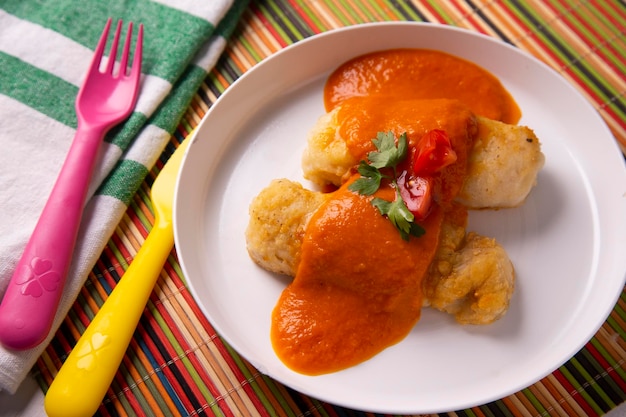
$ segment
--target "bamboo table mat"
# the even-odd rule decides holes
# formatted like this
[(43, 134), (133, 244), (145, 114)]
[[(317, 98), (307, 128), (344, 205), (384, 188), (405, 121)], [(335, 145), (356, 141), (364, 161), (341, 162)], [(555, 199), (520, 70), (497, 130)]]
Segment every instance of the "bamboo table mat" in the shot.
[[(256, 0), (250, 4), (220, 61), (196, 95), (169, 146), (144, 182), (90, 275), (79, 297), (61, 328), (31, 372), (45, 392), (72, 347), (128, 266), (150, 230), (153, 220), (149, 191), (155, 177), (173, 150), (199, 122), (211, 105), (233, 81), (261, 60), (284, 47), (314, 34), (343, 26), (381, 20), (409, 20), (442, 23), (465, 28), (499, 38), (532, 54), (551, 66), (584, 94), (606, 121), (622, 150), (626, 152), (626, 4), (620, 0), (593, 1), (551, 0), (544, 1), (452, 0), (413, 1), (373, 0)], [(316, 400), (282, 385), (256, 370), (223, 341), (203, 315), (187, 289), (174, 249), (166, 264), (121, 366), (98, 412), (102, 415), (153, 415), (176, 416), (206, 415), (335, 416), (369, 416), (375, 413), (352, 410)], [(491, 403), (464, 410), (453, 410), (439, 415), (462, 416), (587, 416), (602, 415), (626, 401), (626, 292), (623, 292), (610, 316), (597, 333), (572, 359), (549, 375), (526, 389)]]

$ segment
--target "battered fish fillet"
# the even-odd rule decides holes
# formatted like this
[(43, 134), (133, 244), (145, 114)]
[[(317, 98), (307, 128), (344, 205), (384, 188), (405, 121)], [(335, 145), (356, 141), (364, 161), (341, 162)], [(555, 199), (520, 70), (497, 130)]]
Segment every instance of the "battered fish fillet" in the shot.
[(529, 127), (507, 124), (482, 117), (478, 117), (478, 133), (468, 160), (468, 170), (466, 180), (463, 187), (457, 197), (457, 201), (470, 209), (516, 207), (523, 203), (527, 195), (536, 184), (537, 175), (544, 164), (545, 158), (540, 148), (540, 141)]
[[(441, 233), (440, 243), (429, 273), (424, 282), (424, 304), (453, 315), (460, 324), (488, 324), (500, 318), (507, 310), (514, 286), (514, 274), (513, 267), (504, 249), (493, 240), (474, 233), (465, 234), (465, 220), (457, 220), (458, 216), (451, 216), (451, 220), (444, 222)], [(246, 232), (247, 248), (251, 258), (264, 269), (289, 276), (295, 276), (300, 257), (300, 251), (305, 231), (312, 214), (318, 209), (329, 195), (307, 190), (297, 183), (283, 179), (275, 180), (254, 199), (250, 207), (250, 221)]]
[(300, 257), (300, 249), (306, 226), (311, 216), (327, 198), (327, 194), (307, 190), (297, 183), (284, 179), (278, 179), (272, 181), (252, 202), (249, 207), (250, 220), (246, 232), (246, 239), (249, 256), (260, 266), (269, 271), (287, 275), (294, 276)]
[[(466, 207), (476, 209), (516, 207), (523, 202), (536, 182), (537, 175), (544, 163), (544, 156), (541, 152), (540, 142), (532, 130), (524, 126), (510, 125), (477, 116), (478, 133), (469, 157), (467, 179), (457, 198)], [(332, 184), (339, 186), (343, 181), (344, 176), (359, 162), (349, 152), (345, 142), (339, 134), (337, 116), (340, 106), (323, 115), (309, 132), (307, 145), (302, 160), (303, 173), (305, 178), (321, 185)]]
[(485, 237), (472, 232), (466, 234), (464, 222), (457, 222), (448, 216), (441, 227), (439, 247), (423, 283), (425, 305), (450, 314), (461, 324), (490, 324), (502, 317), (508, 309), (510, 300), (514, 291), (515, 274), (513, 265), (506, 252), (494, 239)]

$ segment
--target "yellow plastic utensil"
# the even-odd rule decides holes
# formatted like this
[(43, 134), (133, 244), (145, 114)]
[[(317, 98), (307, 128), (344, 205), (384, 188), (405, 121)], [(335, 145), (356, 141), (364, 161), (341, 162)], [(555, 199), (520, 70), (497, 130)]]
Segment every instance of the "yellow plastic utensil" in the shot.
[(97, 410), (111, 383), (123, 357), (163, 266), (174, 245), (173, 223), (172, 216), (175, 184), (183, 155), (191, 139), (187, 138), (176, 150), (157, 177), (151, 189), (151, 198), (155, 215), (155, 224), (131, 264), (81, 337), (58, 373), (46, 394), (44, 406), (49, 417), (91, 417)]

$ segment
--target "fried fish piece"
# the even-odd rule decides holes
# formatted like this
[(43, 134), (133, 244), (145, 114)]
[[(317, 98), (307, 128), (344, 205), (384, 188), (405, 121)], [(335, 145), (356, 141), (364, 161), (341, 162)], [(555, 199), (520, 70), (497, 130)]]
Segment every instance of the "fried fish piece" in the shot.
[(306, 226), (311, 216), (320, 206), (329, 195), (323, 193), (311, 191), (303, 188), (301, 184), (285, 179), (275, 179), (254, 198), (249, 207), (250, 220), (246, 232), (247, 249), (250, 257), (259, 265), (269, 271), (287, 275), (294, 276), (300, 257), (300, 249)]
[(423, 286), (425, 305), (453, 315), (459, 324), (490, 324), (502, 317), (508, 309), (515, 285), (515, 273), (513, 265), (506, 251), (492, 238), (485, 237), (473, 232), (465, 233), (465, 216), (457, 214), (447, 216), (442, 226), (439, 245), (434, 259), (431, 264), (429, 272), (424, 279)]
[[(465, 183), (456, 199), (468, 208), (479, 209), (516, 207), (523, 202), (536, 182), (536, 176), (545, 163), (539, 140), (532, 130), (525, 126), (511, 125), (481, 117), (476, 117), (478, 129), (468, 160), (468, 172)], [(349, 151), (345, 141), (340, 134), (338, 115), (341, 105), (321, 116), (309, 133), (306, 147), (302, 159), (304, 177), (319, 185), (331, 184), (338, 186), (343, 182), (344, 178), (359, 161)], [(364, 138), (369, 141), (373, 138)]]
[(516, 207), (523, 203), (525, 199), (535, 185), (538, 173), (544, 165), (545, 158), (541, 150), (540, 141), (532, 130), (526, 126), (511, 125), (478, 116), (478, 132), (468, 159), (468, 170), (465, 182), (460, 192), (457, 196), (457, 201), (469, 208), (477, 209), (484, 208), (499, 208)]
[(315, 125), (309, 130), (307, 138), (307, 146), (303, 152), (302, 161), (303, 177), (321, 186), (332, 185), (339, 187), (343, 181), (343, 177), (347, 175), (352, 167), (360, 162), (350, 154), (345, 141), (340, 137), (338, 126), (339, 126), (338, 115), (339, 108), (336, 108), (330, 112), (324, 114), (320, 117)]

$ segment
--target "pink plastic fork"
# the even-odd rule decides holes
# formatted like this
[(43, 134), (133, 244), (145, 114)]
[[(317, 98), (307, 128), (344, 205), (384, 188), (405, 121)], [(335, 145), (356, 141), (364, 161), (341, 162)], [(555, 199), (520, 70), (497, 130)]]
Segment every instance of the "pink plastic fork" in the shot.
[(100, 39), (89, 70), (77, 97), (75, 106), (78, 120), (77, 131), (63, 166), (36, 226), (17, 265), (0, 306), (0, 342), (7, 348), (20, 350), (34, 347), (41, 343), (48, 335), (61, 297), (72, 256), (92, 173), (97, 157), (100, 144), (107, 131), (128, 117), (136, 104), (141, 68), (143, 25), (139, 26), (133, 62), (129, 75), (127, 70), (132, 32), (132, 23), (129, 24), (119, 69), (114, 75), (115, 60), (122, 26), (122, 21), (118, 23), (105, 71), (99, 71), (111, 23), (109, 18)]

